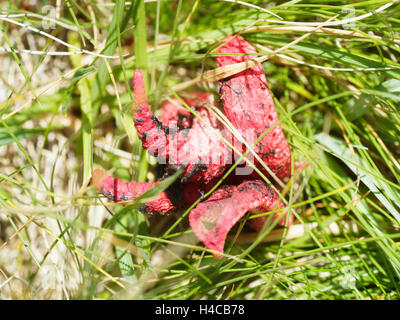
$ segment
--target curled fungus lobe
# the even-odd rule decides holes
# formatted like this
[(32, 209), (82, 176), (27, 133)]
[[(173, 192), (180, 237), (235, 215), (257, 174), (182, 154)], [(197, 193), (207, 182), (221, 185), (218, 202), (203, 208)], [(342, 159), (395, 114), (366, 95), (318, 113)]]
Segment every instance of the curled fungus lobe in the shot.
[[(182, 173), (178, 181), (142, 207), (142, 212), (157, 212), (162, 214), (193, 203), (213, 187), (232, 164), (233, 150), (221, 137), (236, 145), (235, 139), (214, 116), (207, 106), (215, 105), (211, 93), (192, 93), (190, 98), (183, 99), (190, 110), (186, 109), (177, 98), (165, 103), (162, 107), (161, 121), (152, 114), (148, 105), (144, 84), (142, 70), (135, 70), (133, 79), (135, 112), (134, 119), (135, 127), (144, 147), (165, 167), (165, 177), (181, 168)], [(252, 131), (258, 140), (253, 148), (263, 163), (255, 160), (253, 164), (268, 176), (265, 165), (280, 179), (290, 176), (291, 158), (291, 151), (282, 130), (263, 68), (259, 63), (250, 68), (220, 81), (220, 96), (226, 117), (236, 129)], [(246, 175), (231, 174), (208, 198), (200, 202), (189, 214), (189, 223), (197, 237), (211, 250), (216, 258), (221, 257), (228, 232), (246, 213), (255, 214), (283, 208), (283, 204), (275, 190), (259, 178), (259, 174), (253, 171)], [(98, 190), (111, 201), (125, 201), (133, 199), (160, 182), (124, 182), (107, 175), (99, 170), (94, 170), (93, 181)], [(242, 36), (230, 36), (222, 40), (223, 44), (216, 53), (222, 54), (215, 59), (220, 67), (249, 60), (256, 51)], [(262, 230), (266, 217), (249, 220), (249, 226), (258, 231)], [(254, 144), (254, 139), (249, 139), (248, 145)], [(242, 146), (242, 153), (247, 149)]]

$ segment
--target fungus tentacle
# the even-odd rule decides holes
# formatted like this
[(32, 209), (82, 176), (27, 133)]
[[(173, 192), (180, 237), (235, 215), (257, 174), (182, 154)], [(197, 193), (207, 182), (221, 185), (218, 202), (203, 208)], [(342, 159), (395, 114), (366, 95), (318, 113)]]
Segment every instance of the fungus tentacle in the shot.
[[(272, 127), (268, 133), (261, 139), (255, 148), (255, 150), (267, 166), (281, 179), (290, 175), (291, 152), (281, 127), (272, 96), (268, 86), (266, 77), (261, 64), (258, 63), (252, 67), (220, 81), (220, 96), (224, 106), (224, 110), (227, 117), (235, 127), (244, 132), (255, 131), (254, 135), (247, 134), (248, 137), (259, 137), (267, 130)], [(256, 51), (254, 47), (240, 36), (229, 36), (221, 41), (228, 42), (218, 49), (217, 53), (225, 55), (216, 57), (217, 62), (219, 66), (225, 66), (246, 61), (253, 58)], [(268, 174), (263, 166), (258, 162), (256, 162), (257, 167), (266, 175)], [(258, 178), (257, 173), (254, 172), (251, 178)], [(228, 53), (235, 54), (231, 56), (227, 56)], [(251, 143), (255, 141), (247, 141)]]

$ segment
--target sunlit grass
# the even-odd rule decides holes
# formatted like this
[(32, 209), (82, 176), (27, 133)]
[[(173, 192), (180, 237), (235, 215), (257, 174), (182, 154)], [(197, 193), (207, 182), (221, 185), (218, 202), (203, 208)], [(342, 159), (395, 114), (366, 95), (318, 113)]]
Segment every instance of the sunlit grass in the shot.
[[(399, 54), (400, 8), (396, 1), (325, 2), (321, 1), (196, 1), (63, 1), (61, 6), (44, 7), (43, 0), (28, 6), (23, 1), (3, 2), (1, 7), (0, 98), (0, 299), (113, 299), (117, 298), (172, 299), (399, 299), (400, 259), (399, 241), (400, 209), (400, 117), (399, 113), (400, 73)], [(138, 211), (138, 201), (125, 206), (108, 202), (89, 185), (92, 168), (99, 168), (123, 180), (153, 181), (157, 179), (157, 163), (142, 148), (132, 122), (132, 91), (130, 87), (135, 67), (145, 70), (149, 102), (156, 115), (164, 101), (195, 91), (210, 91), (218, 99), (218, 78), (238, 71), (239, 66), (217, 69), (215, 53), (223, 38), (234, 33), (241, 34), (257, 48), (255, 59), (262, 62), (283, 128), (296, 160), (308, 163), (308, 167), (285, 183), (280, 195), (288, 210), (295, 215), (295, 225), (277, 229), (275, 221), (257, 235), (245, 226), (245, 217), (229, 235), (222, 260), (217, 260), (197, 239), (188, 225), (189, 208), (163, 216), (145, 216)], [(150, 196), (160, 192), (165, 185), (150, 191)], [(272, 217), (272, 212), (258, 214)], [(275, 181), (263, 175), (265, 181)]]

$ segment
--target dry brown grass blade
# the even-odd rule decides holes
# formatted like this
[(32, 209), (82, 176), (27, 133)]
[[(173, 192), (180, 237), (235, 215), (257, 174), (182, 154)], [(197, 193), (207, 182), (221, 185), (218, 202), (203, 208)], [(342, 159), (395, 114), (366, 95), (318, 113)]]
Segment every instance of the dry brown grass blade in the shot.
[[(294, 40), (288, 44), (274, 51), (269, 55), (260, 56), (253, 59), (238, 63), (221, 67), (211, 70), (205, 72), (193, 80), (176, 85), (171, 88), (175, 91), (179, 91), (196, 84), (200, 82), (214, 82), (234, 75), (239, 73), (260, 63), (262, 63), (268, 60), (272, 57), (280, 52), (284, 51), (302, 41), (323, 27), (324, 23), (321, 23), (321, 25), (312, 29), (311, 31), (298, 38)], [(327, 21), (328, 22), (336, 18), (338, 16), (334, 16)]]

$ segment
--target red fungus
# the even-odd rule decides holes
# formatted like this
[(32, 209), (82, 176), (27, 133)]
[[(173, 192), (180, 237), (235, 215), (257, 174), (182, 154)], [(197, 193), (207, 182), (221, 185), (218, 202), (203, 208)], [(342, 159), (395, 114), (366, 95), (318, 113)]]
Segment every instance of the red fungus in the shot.
[[(283, 204), (277, 203), (278, 197), (275, 191), (260, 180), (246, 180), (237, 186), (225, 186), (219, 189), (206, 200), (200, 203), (190, 212), (189, 219), (191, 227), (197, 236), (208, 248), (222, 253), (227, 235), (231, 228), (248, 212), (254, 210), (258, 212), (266, 212), (275, 209), (283, 208)], [(215, 257), (220, 258), (221, 254), (213, 253)], [(278, 205), (278, 208), (274, 207)]]
[[(103, 171), (95, 169), (93, 173), (93, 178), (92, 180), (95, 187), (105, 196), (112, 201), (118, 202), (131, 200), (139, 196), (159, 183), (160, 182), (149, 183), (151, 182), (139, 182), (133, 181), (129, 182), (125, 182), (119, 179), (116, 179), (111, 176), (107, 176)], [(177, 208), (172, 203), (168, 194), (164, 190), (152, 200), (148, 202), (139, 209), (143, 212), (152, 212), (165, 213)]]
[[(279, 178), (290, 176), (291, 151), (284, 135), (280, 124), (276, 124), (279, 120), (275, 109), (274, 102), (267, 83), (266, 77), (261, 64), (258, 63), (254, 66), (230, 77), (220, 81), (220, 97), (224, 105), (225, 114), (234, 126), (242, 130), (255, 130), (256, 137), (260, 137), (269, 128), (273, 127), (260, 141), (254, 149), (264, 162)], [(249, 55), (237, 55), (238, 54), (252, 54), (256, 53), (256, 49), (252, 46), (240, 36), (231, 36), (223, 39), (224, 45), (216, 52), (220, 54), (237, 54), (233, 56), (218, 56), (216, 59), (219, 66), (224, 66), (242, 62), (252, 59), (255, 56)], [(257, 166), (265, 175), (269, 175), (259, 162), (255, 162)], [(252, 177), (257, 178), (257, 174), (255, 172)]]
[[(214, 117), (210, 116), (208, 110), (192, 100), (186, 100), (186, 102), (191, 103), (196, 110), (202, 120), (189, 114), (187, 110), (183, 110), (179, 108), (180, 103), (174, 110), (172, 103), (177, 103), (177, 100), (167, 104), (165, 108), (167, 111), (162, 123), (152, 114), (147, 103), (144, 87), (143, 76), (141, 70), (135, 70), (134, 77), (134, 87), (135, 95), (134, 100), (138, 106), (138, 110), (134, 117), (135, 126), (139, 136), (142, 140), (143, 147), (147, 149), (151, 154), (158, 158), (159, 163), (167, 164), (169, 172), (182, 168), (181, 182), (185, 183), (193, 181), (197, 183), (207, 183), (223, 174), (230, 155), (229, 150), (224, 143), (218, 136), (219, 127)], [(178, 128), (180, 111), (183, 117), (190, 118), (190, 128)], [(198, 95), (199, 100), (208, 103), (210, 102), (209, 95)], [(170, 120), (167, 126), (165, 122)], [(189, 119), (185, 119), (185, 124)]]
[[(135, 69), (134, 78), (134, 104), (137, 108), (134, 118), (136, 128), (144, 148), (157, 157), (159, 162), (166, 165), (167, 174), (179, 168), (183, 169), (180, 181), (162, 193), (155, 199), (145, 204), (143, 211), (165, 213), (178, 207), (191, 204), (211, 189), (231, 163), (232, 150), (222, 141), (219, 135), (225, 136), (228, 140), (232, 137), (206, 108), (205, 104), (213, 105), (212, 96), (207, 93), (193, 93), (193, 99), (183, 99), (199, 117), (195, 117), (190, 111), (184, 108), (179, 100), (175, 99), (163, 104), (161, 121), (151, 114), (147, 101), (142, 72)], [(281, 179), (290, 175), (291, 152), (282, 130), (261, 64), (257, 64), (251, 68), (220, 81), (220, 97), (223, 103), (226, 116), (236, 128), (242, 132), (247, 130), (253, 131), (257, 138), (270, 128), (273, 127), (254, 148), (265, 164)], [(269, 186), (260, 180), (256, 172), (245, 176), (231, 175), (227, 183), (219, 188), (207, 199), (199, 203), (189, 214), (189, 222), (198, 238), (210, 249), (222, 253), (227, 235), (231, 228), (248, 212), (255, 214), (283, 208), (283, 204), (278, 198), (278, 194)], [(106, 175), (96, 169), (93, 180), (99, 191), (111, 200), (118, 201), (133, 199), (158, 183), (124, 182)], [(257, 52), (252, 46), (240, 36), (224, 38), (225, 43), (217, 52), (222, 54), (249, 54)], [(249, 55), (217, 56), (218, 66), (224, 66), (252, 59)], [(263, 217), (250, 220), (249, 225), (257, 231), (261, 230), (267, 218)], [(183, 193), (183, 199), (179, 204), (171, 201), (171, 188), (179, 188), (175, 193)], [(269, 175), (261, 164), (256, 162), (257, 167), (261, 169), (264, 174)], [(281, 212), (274, 216), (281, 219)], [(221, 254), (214, 253), (215, 257), (220, 258)], [(283, 218), (279, 224), (286, 223)], [(237, 140), (232, 142), (237, 147)], [(255, 141), (247, 141), (250, 145)], [(290, 215), (289, 224), (293, 220)]]

